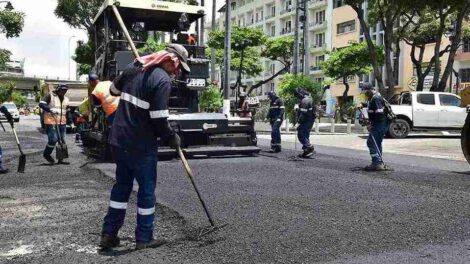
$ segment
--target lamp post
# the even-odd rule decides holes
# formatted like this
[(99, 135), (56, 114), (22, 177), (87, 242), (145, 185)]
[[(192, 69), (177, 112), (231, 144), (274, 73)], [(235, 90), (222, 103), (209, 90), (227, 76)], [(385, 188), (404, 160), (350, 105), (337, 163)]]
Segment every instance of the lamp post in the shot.
[(71, 77), (71, 73), (70, 75), (71, 67), (71, 40), (75, 37), (77, 36), (73, 35), (69, 37), (68, 44), (68, 78), (70, 81)]

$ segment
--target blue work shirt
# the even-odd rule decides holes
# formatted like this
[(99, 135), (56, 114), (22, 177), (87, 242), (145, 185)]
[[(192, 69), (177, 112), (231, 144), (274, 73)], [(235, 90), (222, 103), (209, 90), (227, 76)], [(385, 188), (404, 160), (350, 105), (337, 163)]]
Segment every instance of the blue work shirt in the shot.
[(383, 97), (378, 93), (375, 93), (368, 103), (368, 113), (369, 119), (372, 125), (379, 122), (383, 122), (386, 118), (384, 110), (384, 105), (385, 105)]
[(268, 114), (268, 119), (274, 121), (278, 119), (279, 119), (283, 120), (285, 108), (284, 103), (282, 99), (278, 97), (275, 97), (273, 101), (272, 99), (270, 103), (270, 108)]
[(168, 104), (169, 97), (171, 90), (171, 79), (167, 72), (158, 66), (142, 71), (139, 65), (129, 64), (122, 74), (115, 79), (110, 91), (112, 95), (120, 95), (120, 101), (115, 116), (109, 139), (109, 143), (114, 146), (128, 150), (144, 152), (144, 153), (157, 153), (157, 136), (165, 140), (175, 132), (170, 128), (167, 119), (169, 115)]

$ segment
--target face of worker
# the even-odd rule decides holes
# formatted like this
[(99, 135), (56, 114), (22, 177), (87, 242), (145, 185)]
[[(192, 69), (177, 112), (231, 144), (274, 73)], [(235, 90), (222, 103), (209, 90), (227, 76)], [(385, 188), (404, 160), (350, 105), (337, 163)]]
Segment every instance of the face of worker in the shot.
[(171, 76), (174, 76), (176, 72), (177, 68), (175, 67), (173, 62), (170, 60), (167, 61), (162, 64), (162, 68)]
[(57, 95), (60, 97), (64, 97), (67, 92), (67, 90), (66, 89), (62, 89), (58, 91)]
[(368, 99), (371, 99), (374, 94), (374, 91), (372, 90), (368, 90), (365, 92), (365, 96), (366, 95)]
[(89, 83), (92, 88), (95, 88), (97, 86), (98, 82), (97, 80), (90, 80)]

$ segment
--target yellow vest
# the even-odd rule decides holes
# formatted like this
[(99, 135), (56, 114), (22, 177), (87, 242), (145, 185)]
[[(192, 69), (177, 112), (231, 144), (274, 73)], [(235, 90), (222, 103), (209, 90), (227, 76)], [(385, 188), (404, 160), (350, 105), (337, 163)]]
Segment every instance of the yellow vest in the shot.
[[(62, 103), (60, 100), (58, 96), (53, 93), (50, 93), (51, 97), (50, 104), (49, 102), (49, 107), (51, 111), (59, 113), (58, 115), (52, 115), (51, 113), (45, 112), (44, 115), (44, 123), (48, 125), (54, 125), (58, 124), (65, 125), (66, 123), (66, 109), (69, 104), (69, 98), (65, 96), (64, 97)], [(61, 111), (62, 112), (62, 116), (60, 116)]]
[(106, 116), (109, 116), (113, 114), (117, 109), (119, 103), (120, 97), (116, 97), (111, 95), (110, 92), (110, 87), (112, 83), (113, 82), (107, 81), (103, 81), (105, 82), (99, 82), (93, 91), (92, 94), (93, 95), (101, 101), (101, 106), (106, 114)]

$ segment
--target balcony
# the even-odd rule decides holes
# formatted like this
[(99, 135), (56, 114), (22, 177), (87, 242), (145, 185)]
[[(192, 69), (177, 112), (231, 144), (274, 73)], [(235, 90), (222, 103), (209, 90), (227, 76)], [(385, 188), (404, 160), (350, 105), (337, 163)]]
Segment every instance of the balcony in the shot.
[(327, 28), (327, 24), (326, 21), (321, 21), (323, 22), (310, 22), (309, 25), (310, 30), (316, 30), (323, 29)]
[(287, 28), (285, 28), (281, 30), (280, 35), (286, 35), (292, 33), (292, 29), (290, 28), (285, 29)]
[(264, 19), (265, 18), (260, 18), (256, 20), (255, 19), (255, 24), (261, 23)]
[(280, 15), (282, 16), (286, 14), (292, 14), (295, 10), (295, 8), (293, 7), (289, 7), (291, 8), (281, 10)]
[(327, 0), (312, 0), (308, 3), (310, 3), (309, 8), (314, 9), (312, 8), (317, 8), (322, 7), (327, 5)]
[(246, 22), (246, 26), (250, 26), (255, 24), (253, 19), (252, 21), (250, 21)]
[(317, 44), (312, 44), (311, 47), (311, 53), (315, 53), (320, 52), (326, 50), (327, 47), (326, 43), (315, 43)]
[(322, 67), (320, 66), (310, 66), (310, 74), (317, 74), (322, 73)]
[(276, 15), (277, 14), (270, 14), (266, 15), (265, 19), (267, 20), (270, 19), (274, 18)]

